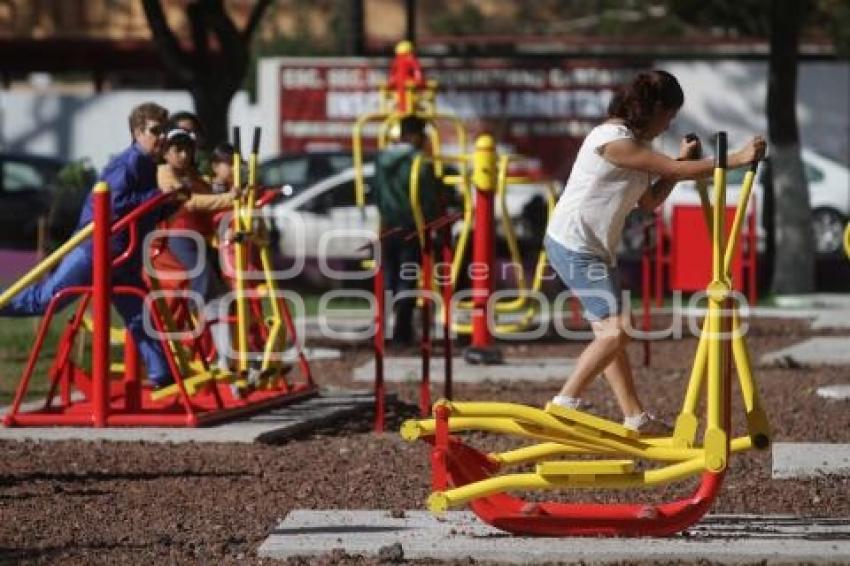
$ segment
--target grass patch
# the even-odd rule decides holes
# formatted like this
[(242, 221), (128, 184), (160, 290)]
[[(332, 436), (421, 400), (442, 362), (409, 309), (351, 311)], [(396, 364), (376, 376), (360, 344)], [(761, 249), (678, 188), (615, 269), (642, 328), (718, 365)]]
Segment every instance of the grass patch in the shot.
[[(0, 318), (0, 405), (4, 406), (10, 404), (12, 400), (36, 337), (40, 318)], [(55, 356), (58, 342), (64, 328), (66, 319), (74, 310), (70, 306), (54, 318), (38, 360), (25, 400), (41, 400), (46, 395), (49, 383), (47, 375)], [(369, 305), (367, 301), (350, 297), (338, 297), (327, 304), (327, 311), (359, 310), (369, 313)], [(304, 295), (302, 297), (305, 316), (314, 316), (318, 314), (322, 294)], [(87, 348), (82, 361), (84, 368), (88, 366), (90, 354)], [(120, 348), (113, 348), (113, 361), (119, 360), (121, 356)], [(112, 325), (120, 325), (120, 318), (113, 312)], [(298, 312), (290, 302), (290, 310), (294, 316)]]
[[(0, 318), (0, 405), (8, 405), (12, 399), (36, 338), (40, 318)], [(28, 389), (27, 400), (43, 398), (47, 391), (48, 385), (47, 373), (54, 358), (58, 341), (64, 326), (64, 316), (56, 317), (50, 328)]]

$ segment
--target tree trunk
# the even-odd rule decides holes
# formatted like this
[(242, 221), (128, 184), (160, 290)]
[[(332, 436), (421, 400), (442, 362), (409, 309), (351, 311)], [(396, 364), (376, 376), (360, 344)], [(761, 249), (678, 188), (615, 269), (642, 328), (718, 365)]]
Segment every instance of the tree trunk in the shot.
[(405, 4), (406, 24), (406, 28), (405, 39), (415, 44), (416, 40), (416, 16), (417, 4), (416, 0), (406, 0)]
[(229, 107), (231, 102), (232, 94), (222, 92), (214, 87), (208, 88), (192, 89), (191, 93), (196, 114), (204, 126), (207, 150), (212, 150), (216, 145), (229, 140), (228, 123)]
[(350, 54), (356, 56), (366, 56), (365, 18), (364, 5), (364, 0), (352, 0), (350, 6), (350, 25), (351, 29), (350, 50)]
[(769, 74), (767, 101), (770, 148), (775, 196), (776, 255), (773, 279), (773, 291), (778, 294), (796, 294), (814, 292), (814, 245), (808, 188), (801, 159), (796, 109), (797, 68), (799, 33), (804, 10), (802, 0), (771, 0), (770, 15), (771, 20)]
[[(193, 51), (184, 50), (168, 25), (160, 0), (143, 0), (143, 6), (152, 34), (154, 42), (169, 74), (179, 83), (189, 90), (193, 99), (195, 110), (206, 132), (206, 142), (209, 149), (227, 140), (228, 113), (231, 100), (242, 84), (249, 62), (251, 40), (272, 0), (258, 0), (255, 4), (243, 31), (239, 31), (225, 10), (223, 0), (196, 0), (187, 4), (186, 9), (192, 33)], [(218, 46), (215, 51), (211, 50), (209, 43), (213, 36)]]

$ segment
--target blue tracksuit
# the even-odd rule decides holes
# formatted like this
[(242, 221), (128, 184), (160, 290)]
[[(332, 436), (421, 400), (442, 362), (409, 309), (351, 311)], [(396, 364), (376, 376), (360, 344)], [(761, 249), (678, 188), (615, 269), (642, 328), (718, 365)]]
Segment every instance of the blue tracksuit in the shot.
[[(110, 190), (113, 222), (122, 217), (143, 203), (159, 194), (156, 179), (156, 164), (134, 144), (110, 161), (99, 178), (109, 185)], [(90, 239), (69, 253), (49, 276), (22, 291), (0, 310), (0, 316), (24, 317), (42, 315), (55, 293), (67, 287), (91, 284), (93, 259), (92, 245)], [(134, 338), (151, 381), (164, 385), (172, 381), (169, 369), (160, 344), (156, 338), (147, 335), (144, 329), (142, 301), (134, 296), (122, 295), (113, 297), (113, 303), (124, 320), (125, 325)], [(146, 234), (152, 230), (162, 215), (162, 210), (151, 213), (139, 221), (139, 242), (133, 256), (127, 261), (112, 271), (112, 284), (146, 288), (141, 276), (142, 262), (142, 243)], [(78, 230), (93, 220), (93, 201), (90, 193), (79, 218)], [(128, 238), (126, 232), (111, 238), (110, 246), (112, 258), (124, 251)], [(58, 307), (65, 307), (73, 297)]]

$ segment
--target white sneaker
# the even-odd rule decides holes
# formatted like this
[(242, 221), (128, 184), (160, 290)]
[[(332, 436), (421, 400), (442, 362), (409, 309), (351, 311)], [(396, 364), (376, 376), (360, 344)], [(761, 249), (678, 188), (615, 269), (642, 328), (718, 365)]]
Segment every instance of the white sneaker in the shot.
[(551, 402), (554, 404), (564, 408), (583, 411), (592, 408), (593, 404), (580, 398), (576, 398), (563, 395), (557, 395), (552, 398)]
[(666, 436), (672, 434), (673, 427), (661, 419), (648, 412), (645, 411), (638, 415), (631, 417), (624, 417), (623, 426), (632, 430), (638, 431), (641, 435), (648, 436)]

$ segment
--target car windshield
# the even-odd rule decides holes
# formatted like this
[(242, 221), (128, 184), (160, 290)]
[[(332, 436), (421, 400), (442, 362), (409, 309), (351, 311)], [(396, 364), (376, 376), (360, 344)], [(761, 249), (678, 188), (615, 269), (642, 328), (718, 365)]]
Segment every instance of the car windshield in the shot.
[(27, 190), (45, 190), (55, 183), (60, 166), (47, 162), (30, 162), (7, 159), (2, 161), (2, 190), (6, 192), (15, 192)]
[[(353, 166), (353, 155), (349, 152), (342, 151), (331, 153), (310, 153), (282, 156), (265, 161), (260, 167), (260, 175), (262, 183), (269, 186), (277, 186), (290, 185), (297, 192), (326, 178), (339, 173)], [(364, 155), (364, 163), (371, 159), (372, 155)]]

